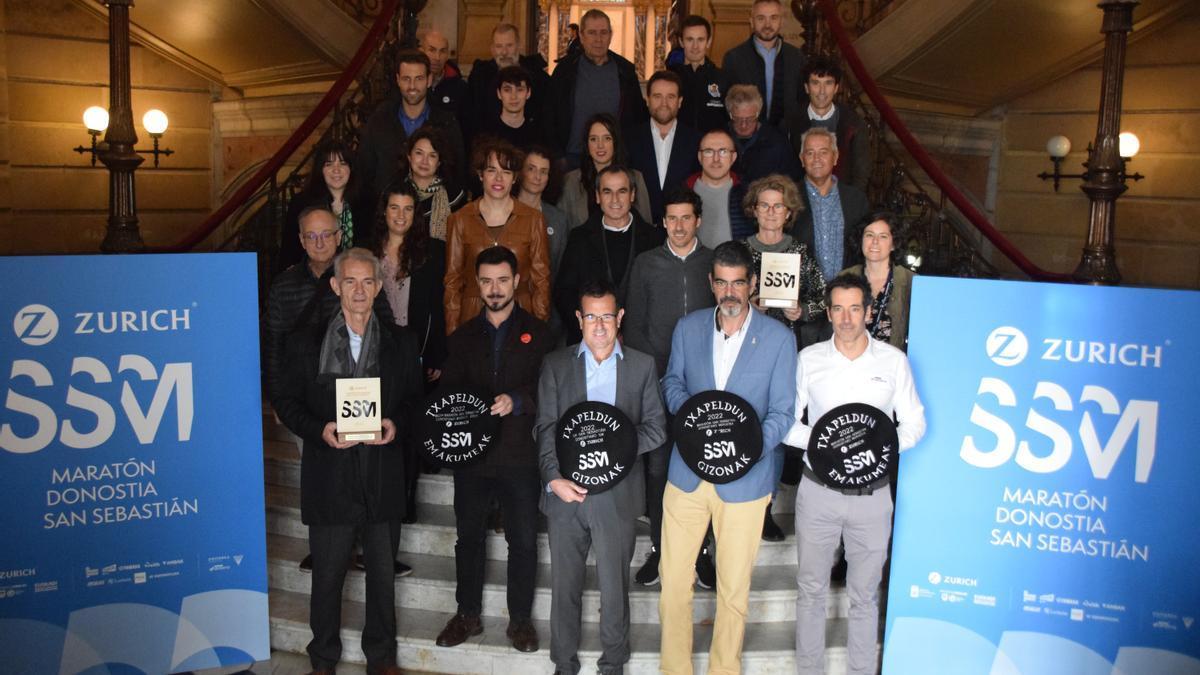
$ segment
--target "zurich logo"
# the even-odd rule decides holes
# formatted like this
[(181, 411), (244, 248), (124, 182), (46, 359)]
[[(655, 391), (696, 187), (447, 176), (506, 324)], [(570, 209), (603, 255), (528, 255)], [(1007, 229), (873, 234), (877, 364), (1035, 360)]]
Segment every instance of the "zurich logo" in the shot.
[(993, 330), (989, 335), (986, 341), (986, 351), (989, 358), (998, 365), (1006, 367), (1014, 366), (1022, 362), (1028, 353), (1029, 345), (1027, 338), (1021, 330), (1011, 326), (1003, 326)]
[(37, 304), (30, 304), (19, 310), (14, 318), (13, 325), (14, 332), (19, 339), (26, 344), (33, 346), (39, 346), (48, 343), (56, 336), (59, 326), (59, 320), (54, 311), (45, 305)]
[(940, 584), (942, 580), (942, 575), (935, 571), (929, 573), (928, 579), (931, 584), (936, 586)]

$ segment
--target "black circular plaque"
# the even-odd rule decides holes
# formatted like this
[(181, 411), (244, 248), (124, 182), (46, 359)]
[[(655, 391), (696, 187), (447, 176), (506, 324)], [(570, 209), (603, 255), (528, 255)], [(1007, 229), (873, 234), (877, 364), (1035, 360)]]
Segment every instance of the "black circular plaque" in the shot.
[(823, 484), (834, 489), (851, 489), (872, 487), (887, 480), (890, 467), (898, 447), (896, 428), (891, 416), (872, 406), (862, 403), (848, 403), (829, 410), (813, 425), (808, 450), (808, 457), (812, 470)]
[(681, 406), (675, 416), (673, 426), (674, 439), (684, 462), (702, 479), (717, 484), (730, 483), (744, 476), (762, 455), (762, 430), (757, 414), (751, 405), (739, 396), (725, 391), (711, 390), (694, 395)]
[(560, 419), (557, 427), (556, 448), (561, 475), (593, 494), (601, 493), (613, 487), (629, 474), (637, 457), (637, 431), (626, 415), (614, 406), (603, 402), (585, 401), (570, 407)]
[(442, 389), (427, 398), (420, 417), (419, 430), (420, 451), (425, 459), (439, 466), (455, 468), (469, 465), (481, 459), (485, 454), (495, 438), (499, 418), (490, 414), (492, 399), (471, 388), (463, 387), (451, 387)]

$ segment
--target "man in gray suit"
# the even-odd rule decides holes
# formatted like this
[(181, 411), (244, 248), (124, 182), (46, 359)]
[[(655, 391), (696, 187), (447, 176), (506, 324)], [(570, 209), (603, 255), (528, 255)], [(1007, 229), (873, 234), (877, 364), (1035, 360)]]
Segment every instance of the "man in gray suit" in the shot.
[[(617, 337), (624, 312), (618, 305), (615, 291), (609, 283), (597, 282), (582, 286), (576, 316), (583, 334), (583, 341), (548, 355), (543, 362), (538, 389), (538, 412), (535, 429), (539, 446), (541, 479), (545, 486), (541, 499), (541, 509), (547, 517), (552, 565), (551, 658), (558, 674), (575, 675), (581, 668), (577, 653), (580, 641), (582, 601), (587, 555), (593, 541), (602, 608), (600, 620), (601, 654), (596, 668), (603, 675), (620, 674), (630, 657), (628, 600), (636, 521), (645, 504), (644, 470), (640, 455), (658, 447), (666, 440), (665, 417), (652, 356), (620, 346)], [(638, 459), (629, 475), (604, 493), (589, 495), (587, 490), (562, 475), (556, 453), (555, 435), (560, 417), (572, 406), (584, 401), (598, 401), (617, 406), (636, 428)]]

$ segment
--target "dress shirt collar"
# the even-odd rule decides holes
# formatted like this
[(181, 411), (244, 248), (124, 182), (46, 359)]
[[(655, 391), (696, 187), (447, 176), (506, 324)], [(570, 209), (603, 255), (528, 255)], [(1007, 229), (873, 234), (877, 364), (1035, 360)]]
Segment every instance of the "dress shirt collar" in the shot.
[(752, 307), (748, 305), (745, 310), (747, 313), (746, 317), (738, 331), (729, 336), (725, 336), (724, 332), (721, 326), (720, 319), (720, 308), (719, 304), (714, 313), (714, 324), (715, 332), (719, 334), (726, 339), (732, 339), (737, 337), (741, 337), (745, 335), (752, 320), (755, 311)]
[[(588, 356), (591, 363), (596, 363), (595, 359), (585, 341), (581, 341), (578, 347), (576, 356), (578, 357), (585, 354)], [(620, 340), (618, 340), (614, 345), (613, 351), (605, 362), (609, 361), (614, 355), (623, 359), (623, 353)]]
[(825, 121), (831, 119), (836, 112), (837, 108), (836, 104), (830, 106), (829, 110), (825, 115), (820, 115), (816, 113), (811, 104), (808, 105), (808, 116), (810, 120), (819, 121)]

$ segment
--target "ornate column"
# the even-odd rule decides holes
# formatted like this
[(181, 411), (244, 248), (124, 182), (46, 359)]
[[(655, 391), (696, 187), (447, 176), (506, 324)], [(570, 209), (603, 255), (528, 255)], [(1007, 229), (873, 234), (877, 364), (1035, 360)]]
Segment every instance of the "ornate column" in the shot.
[(556, 0), (557, 14), (558, 52), (559, 59), (566, 54), (570, 36), (568, 27), (570, 23), (571, 0)]
[(639, 79), (646, 79), (646, 45), (648, 22), (648, 12), (651, 0), (634, 0), (635, 20), (635, 56), (634, 63)]
[(669, 41), (668, 31), (672, 0), (654, 0), (655, 22), (654, 57), (654, 71), (663, 70), (666, 66), (665, 60)]
[(549, 51), (549, 16), (551, 5), (551, 0), (538, 0), (538, 5), (536, 42), (538, 52), (547, 63), (551, 62)]
[(1089, 177), (1081, 187), (1091, 201), (1091, 206), (1087, 236), (1081, 260), (1073, 275), (1075, 280), (1082, 283), (1116, 285), (1122, 279), (1116, 265), (1114, 252), (1116, 201), (1127, 188), (1122, 178), (1123, 162), (1119, 155), (1118, 138), (1120, 127), (1123, 81), (1127, 35), (1133, 29), (1132, 13), (1139, 0), (1103, 0), (1098, 6), (1104, 11), (1101, 32), (1105, 34), (1105, 44), (1097, 132), (1089, 154), (1087, 165)]
[(100, 147), (99, 158), (109, 170), (109, 213), (106, 234), (100, 246), (102, 252), (111, 253), (137, 252), (144, 250), (145, 246), (139, 231), (136, 210), (134, 172), (144, 159), (133, 149), (138, 139), (134, 128), (131, 101), (129, 35), (129, 10), (134, 0), (108, 0), (110, 32), (109, 52), (110, 60), (110, 122)]

